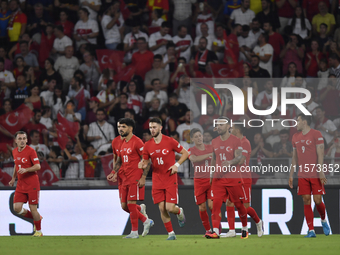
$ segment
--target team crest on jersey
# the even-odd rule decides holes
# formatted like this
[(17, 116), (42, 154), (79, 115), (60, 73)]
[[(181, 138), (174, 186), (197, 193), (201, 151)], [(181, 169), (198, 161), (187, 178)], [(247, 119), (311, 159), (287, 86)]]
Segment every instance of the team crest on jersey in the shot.
[(228, 146), (227, 148), (226, 146), (226, 151), (229, 152), (231, 152), (233, 149), (232, 148)]
[(21, 160), (22, 163), (26, 163), (27, 161), (27, 159), (23, 158)]
[(156, 153), (160, 153), (161, 150), (156, 150)]
[(307, 140), (306, 143), (308, 145), (310, 145), (312, 142), (313, 141)]
[(167, 155), (169, 152), (169, 150), (165, 149), (163, 149), (162, 152), (163, 155)]
[(130, 154), (132, 152), (131, 148), (128, 148), (127, 150), (127, 154)]

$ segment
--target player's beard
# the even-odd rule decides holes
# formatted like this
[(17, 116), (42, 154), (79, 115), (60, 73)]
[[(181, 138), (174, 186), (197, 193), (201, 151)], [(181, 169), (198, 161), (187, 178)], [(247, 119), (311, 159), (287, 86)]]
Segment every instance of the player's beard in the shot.
[(153, 137), (157, 137), (160, 133), (160, 131), (158, 132), (154, 135), (151, 136)]
[(223, 131), (218, 131), (218, 133), (220, 136), (224, 136), (222, 135), (226, 134), (227, 130)]
[(121, 137), (126, 137), (131, 133), (128, 132), (122, 133), (124, 132), (120, 133)]

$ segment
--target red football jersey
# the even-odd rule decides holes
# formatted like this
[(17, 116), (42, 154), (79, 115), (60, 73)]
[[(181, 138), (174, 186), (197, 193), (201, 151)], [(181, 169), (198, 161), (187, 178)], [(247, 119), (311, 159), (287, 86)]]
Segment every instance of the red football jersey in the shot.
[(223, 141), (221, 140), (220, 136), (212, 140), (212, 144), (216, 159), (215, 171), (214, 178), (218, 178), (221, 179), (223, 184), (227, 186), (235, 186), (243, 182), (240, 173), (240, 165), (236, 165), (230, 166), (230, 170), (235, 169), (235, 172), (227, 171), (228, 167), (224, 173), (221, 169), (223, 169), (222, 162), (231, 160), (235, 158), (235, 151), (242, 148), (241, 144), (241, 140), (234, 135), (230, 134), (230, 136), (227, 140)]
[[(294, 133), (292, 140), (293, 149), (294, 147), (297, 151), (297, 163), (300, 168), (298, 173), (298, 177), (309, 178), (318, 178), (319, 176), (318, 172), (316, 171), (318, 162), (317, 158), (317, 154), (316, 145), (324, 144), (323, 137), (320, 131), (313, 129), (311, 129), (307, 134), (303, 135), (302, 132)], [(297, 171), (297, 169), (294, 170)]]
[[(194, 168), (194, 177), (195, 181), (204, 178), (208, 178), (210, 181), (210, 172), (208, 167), (212, 164), (211, 163), (212, 156), (211, 156), (206, 159), (201, 161), (196, 162), (192, 162), (192, 164)], [(189, 149), (189, 154), (190, 154), (189, 158), (191, 155), (200, 156), (205, 155), (213, 152), (213, 148), (212, 145), (204, 145), (205, 149), (206, 150), (200, 150), (195, 146)]]
[(16, 147), (12, 152), (12, 153), (14, 160), (15, 165), (15, 169), (17, 173), (18, 180), (16, 190), (23, 193), (28, 193), (34, 190), (40, 190), (40, 187), (39, 178), (36, 171), (34, 172), (28, 172), (23, 174), (19, 174), (18, 171), (21, 168), (29, 168), (36, 164), (40, 164), (36, 151), (32, 148), (30, 146), (26, 145), (26, 146), (20, 153)]
[(152, 189), (165, 189), (170, 186), (177, 185), (177, 174), (170, 175), (171, 172), (167, 170), (176, 163), (175, 158), (175, 152), (180, 153), (183, 148), (176, 140), (165, 135), (162, 135), (162, 141), (158, 144), (155, 143), (154, 139), (150, 139), (147, 143), (146, 141), (143, 152), (143, 159), (147, 160), (151, 158), (153, 168), (152, 179)]
[(121, 159), (124, 170), (123, 174), (124, 174), (126, 179), (123, 181), (129, 184), (138, 182), (141, 177), (143, 173), (142, 169), (138, 168), (138, 164), (141, 160), (141, 157), (143, 153), (143, 150), (144, 144), (141, 139), (134, 135), (131, 138), (127, 143), (125, 139), (124, 139), (120, 149), (119, 155)]
[(244, 135), (242, 139), (241, 138), (242, 154), (246, 157), (246, 161), (241, 166), (241, 175), (244, 183), (247, 184), (251, 184), (252, 182), (252, 174), (249, 168), (246, 168), (249, 166), (251, 150), (251, 146), (249, 141)]
[[(122, 141), (121, 136), (118, 136), (114, 138), (112, 142), (112, 146), (113, 154), (117, 156), (118, 158), (120, 150), (122, 144), (124, 140), (124, 138)], [(124, 167), (123, 164), (122, 164), (119, 170), (118, 175), (121, 179), (124, 171)]]

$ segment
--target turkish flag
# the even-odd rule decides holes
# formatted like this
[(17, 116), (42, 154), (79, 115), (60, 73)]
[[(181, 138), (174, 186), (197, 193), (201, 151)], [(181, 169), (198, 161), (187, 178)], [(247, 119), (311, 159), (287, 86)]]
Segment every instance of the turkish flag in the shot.
[[(109, 155), (102, 156), (101, 159), (102, 166), (105, 174), (107, 176), (112, 172), (114, 165), (114, 159), (113, 154), (107, 154)], [(111, 186), (118, 185), (118, 182), (114, 182), (108, 181), (109, 185)]]
[(130, 65), (120, 71), (116, 76), (116, 82), (122, 81), (129, 82), (130, 82), (132, 78), (134, 75), (136, 68), (134, 66)]
[(66, 133), (65, 132), (66, 128), (62, 125), (60, 124), (56, 124), (57, 132), (58, 138), (57, 136), (57, 141), (61, 149), (64, 150), (66, 147), (66, 145), (68, 141), (68, 137)]
[(13, 177), (8, 174), (9, 173), (4, 172), (0, 167), (0, 182), (5, 186), (9, 186), (9, 182), (10, 182), (12, 178)]
[(240, 64), (243, 69), (243, 61), (242, 63), (238, 63), (234, 66), (232, 66), (225, 64), (220, 64), (210, 63), (210, 65), (212, 72), (214, 78), (236, 78), (241, 77), (242, 71), (241, 69), (240, 71)]
[(230, 64), (228, 65), (233, 65), (238, 63), (238, 60), (231, 48), (230, 46), (228, 37), (225, 31), (224, 30), (223, 38), (225, 43), (224, 58), (224, 62)]
[(55, 174), (50, 167), (48, 163), (47, 163), (45, 159), (40, 165), (41, 165), (41, 168), (37, 173), (39, 177), (40, 185), (43, 186), (51, 186), (53, 182), (54, 183), (60, 180), (58, 178)]
[(122, 68), (123, 67), (121, 67), (124, 61), (124, 53), (123, 51), (111, 50), (105, 49), (103, 50), (96, 50), (96, 53), (99, 66), (101, 70), (102, 71), (107, 68), (113, 69), (117, 71), (118, 70)]
[(60, 111), (57, 116), (58, 121), (61, 126), (61, 130), (60, 131), (64, 132), (68, 135), (73, 139), (74, 139), (80, 128), (80, 126), (78, 122), (72, 122), (68, 120), (60, 114)]
[(12, 111), (4, 115), (0, 116), (0, 125), (9, 132), (14, 135), (17, 131), (21, 130), (30, 120), (34, 115), (33, 111), (28, 107), (24, 104), (22, 104), (14, 111)]
[(81, 110), (80, 109), (85, 107), (86, 106), (85, 104), (85, 100), (84, 87), (82, 87), (75, 96), (74, 98), (77, 102), (77, 110)]

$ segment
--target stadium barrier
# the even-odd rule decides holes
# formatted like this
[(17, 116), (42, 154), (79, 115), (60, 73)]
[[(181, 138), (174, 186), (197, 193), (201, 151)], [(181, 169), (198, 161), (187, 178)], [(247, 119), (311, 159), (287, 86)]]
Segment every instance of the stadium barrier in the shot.
[[(44, 235), (115, 235), (129, 234), (131, 227), (128, 214), (121, 209), (117, 189), (113, 187), (85, 187), (81, 188), (71, 187), (44, 187), (41, 191), (40, 198), (39, 211), (44, 218), (42, 222), (42, 228)], [(296, 188), (292, 190), (286, 185), (275, 186), (271, 185), (263, 186), (255, 185), (252, 192), (251, 205), (257, 212), (264, 222), (265, 234), (307, 234), (307, 225), (304, 218), (302, 198), (297, 195)], [(28, 235), (33, 234), (33, 222), (15, 214), (13, 207), (14, 188), (0, 187), (0, 235)], [(184, 228), (179, 227), (175, 216), (171, 214), (174, 230), (177, 235), (186, 234), (204, 234), (204, 229), (199, 216), (198, 207), (194, 202), (194, 186), (179, 186), (179, 205), (183, 207), (187, 221)], [(324, 199), (326, 207), (326, 217), (329, 222), (332, 234), (339, 234), (339, 210), (340, 186), (333, 185), (327, 187)], [(149, 234), (166, 235), (166, 231), (160, 217), (159, 208), (153, 204), (151, 193), (151, 187), (146, 187), (145, 203), (147, 207), (147, 215), (156, 222)], [(315, 214), (314, 225), (317, 234), (322, 234), (321, 220), (312, 200), (312, 205)], [(222, 219), (223, 233), (228, 232), (228, 226), (225, 209), (225, 204), (222, 208)], [(256, 226), (252, 219), (248, 218), (248, 226), (251, 234), (256, 234)], [(241, 223), (236, 210), (236, 231), (240, 233)], [(139, 223), (139, 233), (143, 230), (143, 225)]]

